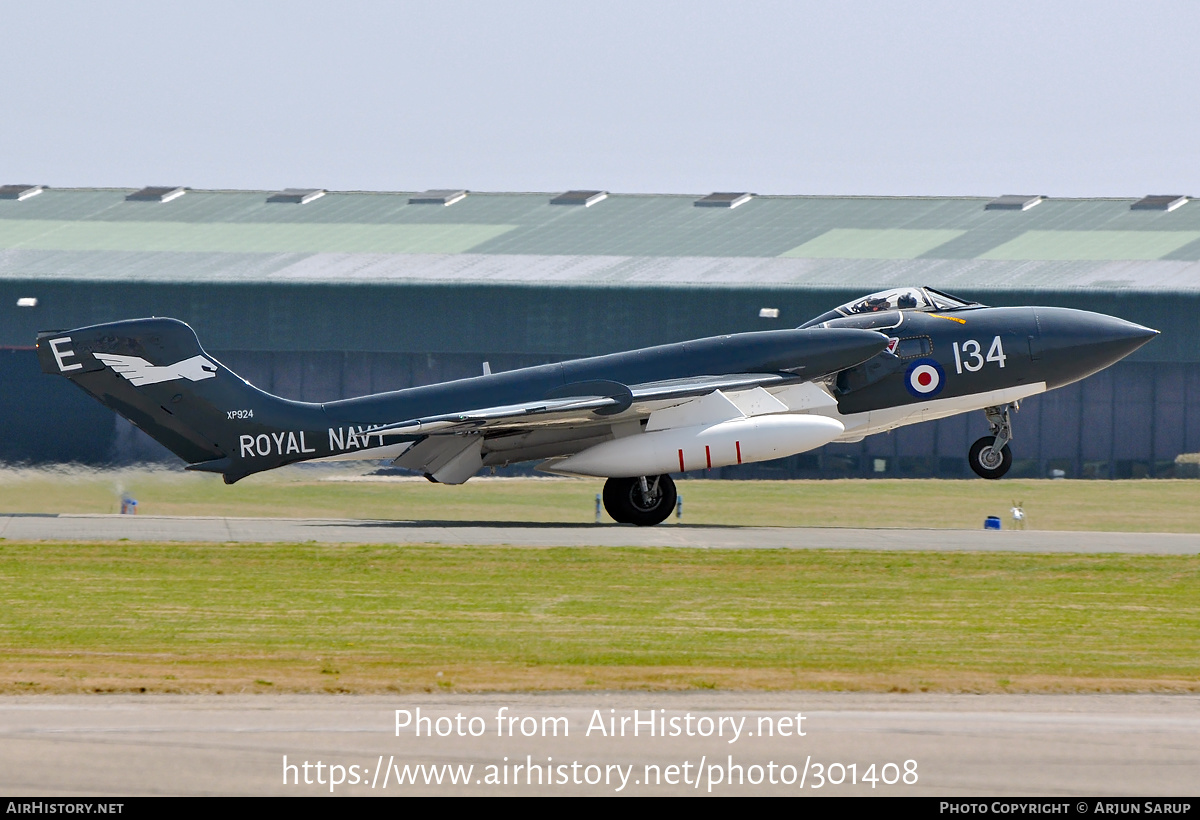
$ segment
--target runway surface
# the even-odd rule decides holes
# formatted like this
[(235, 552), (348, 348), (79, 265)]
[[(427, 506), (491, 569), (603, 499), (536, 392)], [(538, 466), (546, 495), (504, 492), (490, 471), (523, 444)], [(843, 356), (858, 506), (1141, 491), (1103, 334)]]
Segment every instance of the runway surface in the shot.
[[(1200, 777), (1200, 697), (1135, 695), (892, 695), (785, 693), (598, 693), (557, 694), (338, 696), (33, 696), (0, 698), (0, 791), (11, 796), (255, 795), (568, 794), (755, 794), (979, 796), (1194, 796)], [(474, 767), (457, 786), (445, 764)], [(397, 733), (397, 709), (408, 713), (407, 725)], [(436, 765), (444, 782), (424, 783)], [(417, 736), (417, 709), (429, 722)], [(650, 737), (647, 719), (664, 720)], [(644, 720), (634, 737), (632, 718)]]
[(503, 522), (397, 521), (371, 520), (136, 516), (132, 515), (17, 515), (0, 515), (0, 538), (11, 540), (95, 541), (104, 540), (214, 542), (298, 542), (396, 544), (430, 543), (540, 547), (563, 546), (614, 546), (715, 548), (931, 550), (1176, 554), (1200, 554), (1200, 534), (902, 529), (723, 527), (668, 524), (645, 528), (623, 525), (573, 525)]

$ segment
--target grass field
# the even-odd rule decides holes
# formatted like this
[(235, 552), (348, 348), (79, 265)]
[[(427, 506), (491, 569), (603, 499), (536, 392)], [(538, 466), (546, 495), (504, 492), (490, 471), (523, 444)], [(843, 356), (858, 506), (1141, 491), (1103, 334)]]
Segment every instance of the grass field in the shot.
[(1192, 556), (1076, 555), (576, 548), (543, 550), (474, 547), (0, 542), (0, 577), (5, 599), (0, 621), (0, 690), (7, 692), (341, 692), (700, 688), (902, 691), (1200, 691), (1200, 563)]
[[(701, 688), (903, 691), (1200, 691), (1200, 558), (1169, 556), (575, 548), (538, 550), (503, 547), (94, 543), (19, 543), (0, 540), (0, 692), (342, 692)], [(0, 470), (0, 512), (115, 512), (122, 494), (135, 496), (142, 514), (382, 518), (436, 521), (590, 522), (600, 480), (477, 480), (461, 487), (436, 486), (420, 480), (367, 483), (323, 480), (330, 473), (290, 469), (227, 487), (211, 476), (165, 471), (95, 473)], [(1034, 529), (1200, 532), (1199, 483), (1188, 481), (880, 481), (680, 482), (685, 523), (810, 526), (979, 528), (985, 515), (1005, 515), (1014, 500), (1022, 500)]]
[[(601, 491), (603, 480), (541, 479), (477, 479), (456, 488), (422, 481), (356, 482), (321, 480), (328, 472), (292, 469), (252, 477), (229, 487), (217, 477), (174, 470), (64, 473), (14, 470), (0, 471), (0, 513), (116, 513), (123, 493), (138, 499), (140, 514), (360, 518), (443, 521), (592, 522), (595, 495)], [(1200, 480), (1077, 481), (1021, 480), (841, 480), (833, 481), (679, 481), (686, 523), (724, 525), (980, 528), (985, 517), (997, 514), (1006, 520), (1013, 501), (1023, 502), (1029, 528), (1046, 530), (1200, 532)]]

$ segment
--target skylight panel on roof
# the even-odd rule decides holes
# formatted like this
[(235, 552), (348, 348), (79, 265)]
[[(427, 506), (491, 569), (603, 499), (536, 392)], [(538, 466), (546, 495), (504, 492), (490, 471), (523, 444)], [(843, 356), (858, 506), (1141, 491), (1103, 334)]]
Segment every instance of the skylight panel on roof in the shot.
[(746, 192), (715, 192), (693, 202), (695, 207), (706, 207), (735, 208), (753, 198), (753, 194)]
[(168, 202), (184, 195), (187, 189), (183, 187), (149, 186), (126, 196), (126, 201), (158, 202)]
[(1003, 195), (991, 201), (985, 205), (985, 210), (1015, 210), (1024, 211), (1034, 207), (1044, 201), (1045, 197), (1038, 195), (1034, 196), (1028, 195)]
[(466, 198), (468, 192), (463, 189), (436, 189), (426, 191), (409, 198), (409, 204), (431, 204), (449, 206)]
[(1189, 197), (1180, 195), (1149, 195), (1131, 205), (1131, 210), (1173, 211), (1189, 201)]
[(0, 186), (0, 199), (4, 199), (21, 201), (30, 198), (39, 194), (44, 190), (44, 186), (35, 185), (7, 184)]
[(269, 197), (266, 201), (270, 203), (277, 203), (306, 204), (325, 195), (326, 189), (301, 189), (289, 188), (278, 192)]
[(585, 190), (571, 190), (557, 196), (550, 200), (550, 204), (555, 205), (581, 205), (585, 207), (589, 207), (605, 199), (608, 195), (607, 191)]

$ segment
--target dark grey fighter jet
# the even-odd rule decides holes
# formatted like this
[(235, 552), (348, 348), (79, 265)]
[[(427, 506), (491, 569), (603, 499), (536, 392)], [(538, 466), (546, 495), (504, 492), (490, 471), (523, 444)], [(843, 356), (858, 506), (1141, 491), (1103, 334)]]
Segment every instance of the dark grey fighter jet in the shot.
[(188, 463), (188, 469), (221, 473), (228, 484), (258, 472), (305, 460), (388, 459), (440, 483), (462, 484), (484, 467), (539, 460), (543, 471), (608, 478), (603, 496), (608, 513), (619, 522), (650, 526), (666, 519), (676, 500), (671, 473), (774, 459), (932, 419), (982, 409), (992, 431), (969, 449), (971, 469), (984, 478), (1001, 478), (1011, 465), (1011, 411), (1024, 398), (1077, 381), (1129, 355), (1158, 332), (1111, 316), (1063, 308), (982, 306), (926, 288), (902, 288), (870, 295), (817, 317), (800, 328), (726, 335), (319, 404), (289, 401), (258, 390), (204, 352), (190, 326), (172, 319), (142, 319), (38, 334), (38, 354), (43, 371), (64, 376), (151, 435)]

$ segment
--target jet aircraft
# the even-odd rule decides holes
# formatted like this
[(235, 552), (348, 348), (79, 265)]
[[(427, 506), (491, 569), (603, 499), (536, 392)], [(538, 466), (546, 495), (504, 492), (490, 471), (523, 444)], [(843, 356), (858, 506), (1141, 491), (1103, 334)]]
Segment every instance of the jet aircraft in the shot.
[(204, 351), (191, 327), (174, 319), (148, 318), (38, 334), (37, 351), (44, 372), (60, 374), (151, 435), (196, 470), (222, 474), (226, 483), (282, 465), (309, 460), (389, 459), (438, 483), (461, 484), (485, 467), (539, 460), (545, 472), (608, 478), (602, 493), (606, 509), (617, 522), (651, 526), (666, 519), (675, 505), (676, 489), (670, 474), (774, 459), (932, 419), (983, 410), (991, 430), (968, 453), (970, 467), (983, 478), (998, 479), (1011, 467), (1012, 413), (1022, 399), (1080, 380), (1124, 358), (1157, 335), (1157, 331), (1103, 314), (1053, 307), (988, 307), (925, 287), (896, 288), (854, 300), (795, 328), (733, 334), (527, 368), (326, 403), (293, 402), (256, 389)]

